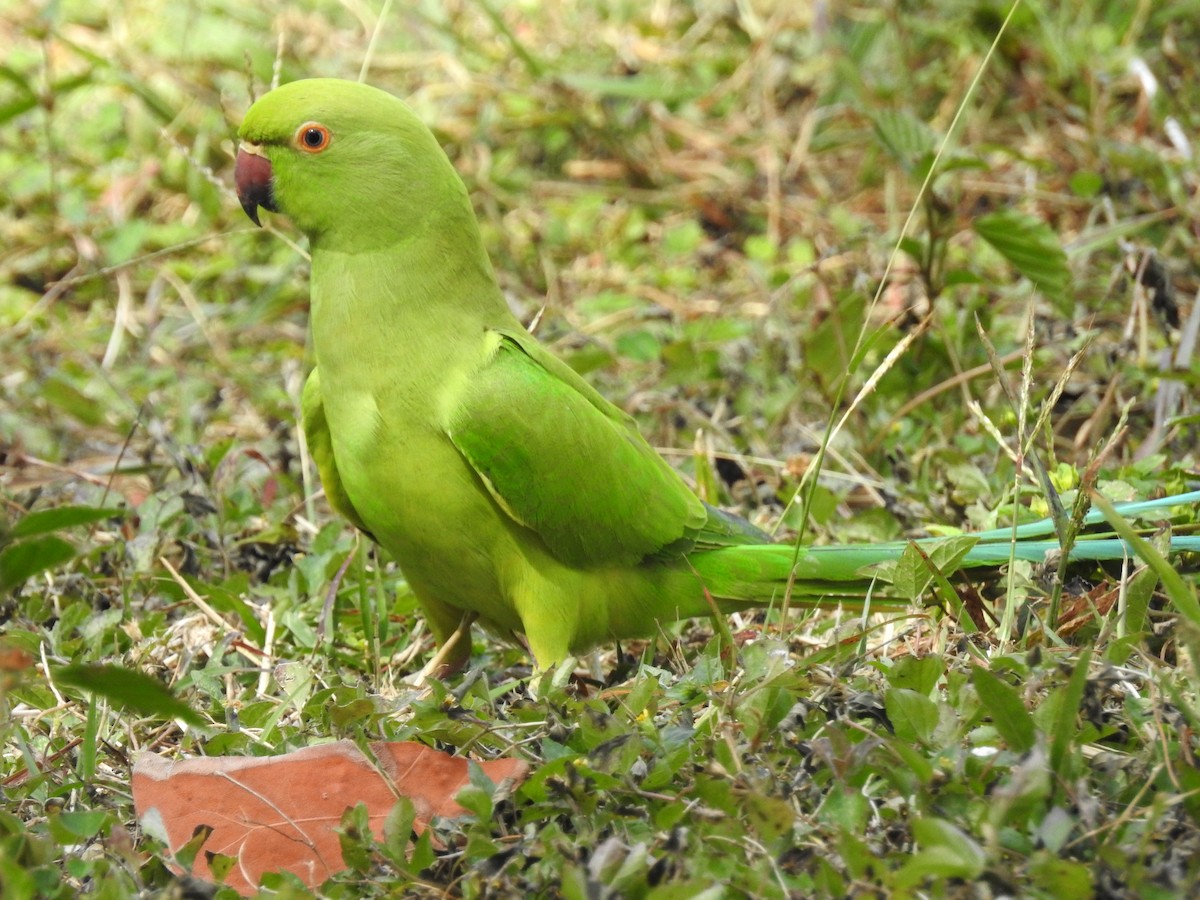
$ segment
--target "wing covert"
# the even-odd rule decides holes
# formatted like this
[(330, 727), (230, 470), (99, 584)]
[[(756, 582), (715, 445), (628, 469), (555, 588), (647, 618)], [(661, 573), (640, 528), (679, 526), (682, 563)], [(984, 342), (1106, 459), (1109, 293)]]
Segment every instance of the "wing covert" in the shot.
[(632, 419), (602, 398), (580, 376), (525, 335), (500, 331), (497, 349), (467, 382), (450, 417), (447, 433), (507, 515), (538, 533), (552, 553), (563, 562), (581, 567), (614, 564), (629, 565), (666, 552), (685, 552), (708, 521), (708, 510), (661, 457), (639, 435)]
[(369, 536), (373, 537), (360, 518), (344, 488), (335, 460), (331, 436), (325, 414), (323, 400), (320, 388), (319, 369), (314, 367), (305, 382), (301, 400), (302, 425), (310, 455), (315, 462), (326, 497), (332, 508)]

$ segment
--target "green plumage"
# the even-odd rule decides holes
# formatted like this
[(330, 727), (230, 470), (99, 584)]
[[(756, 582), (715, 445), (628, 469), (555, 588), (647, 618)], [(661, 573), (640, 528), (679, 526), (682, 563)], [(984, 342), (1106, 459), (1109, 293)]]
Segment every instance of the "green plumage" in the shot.
[[(860, 547), (857, 556), (811, 554), (772, 544), (751, 526), (703, 504), (639, 435), (632, 421), (529, 336), (507, 308), (486, 255), (465, 187), (431, 133), (399, 99), (359, 83), (322, 79), (285, 84), (254, 103), (240, 128), (239, 193), (252, 216), (260, 204), (285, 213), (309, 236), (312, 256), (312, 336), (316, 365), (304, 390), (302, 422), (330, 504), (394, 554), (441, 642), (448, 640), (468, 611), (499, 632), (524, 632), (539, 665), (546, 666), (607, 639), (652, 634), (660, 622), (710, 612), (710, 597), (724, 607), (781, 601), (797, 558), (795, 597), (808, 600), (864, 591), (857, 564), (887, 558)], [(470, 641), (450, 649), (452, 663), (465, 660)], [(268, 184), (253, 167), (264, 158), (270, 165)]]

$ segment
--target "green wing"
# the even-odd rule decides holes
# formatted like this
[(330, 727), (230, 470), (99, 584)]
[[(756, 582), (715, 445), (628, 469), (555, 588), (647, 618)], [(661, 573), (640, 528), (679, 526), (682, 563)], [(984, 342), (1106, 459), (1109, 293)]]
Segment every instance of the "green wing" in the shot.
[(332, 508), (369, 536), (370, 532), (363, 523), (345, 491), (335, 461), (331, 437), (325, 414), (322, 394), (320, 389), (319, 370), (314, 367), (305, 383), (301, 401), (302, 423), (309, 452), (316, 465), (328, 502)]
[(487, 486), (496, 502), (517, 522), (537, 532), (555, 557), (573, 566), (628, 565), (659, 555), (676, 555), (689, 549), (709, 523), (709, 510), (638, 433), (632, 419), (607, 402), (578, 375), (524, 333), (498, 332), (498, 347), (487, 362), (473, 374), (450, 418), (448, 432), (452, 441)]

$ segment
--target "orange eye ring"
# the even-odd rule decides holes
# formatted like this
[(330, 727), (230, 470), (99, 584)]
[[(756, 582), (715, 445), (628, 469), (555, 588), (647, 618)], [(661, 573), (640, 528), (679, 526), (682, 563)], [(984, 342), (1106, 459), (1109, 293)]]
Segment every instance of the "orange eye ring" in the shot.
[(309, 153), (319, 153), (327, 149), (331, 140), (329, 129), (317, 122), (308, 122), (298, 128), (294, 138), (295, 145), (300, 149)]

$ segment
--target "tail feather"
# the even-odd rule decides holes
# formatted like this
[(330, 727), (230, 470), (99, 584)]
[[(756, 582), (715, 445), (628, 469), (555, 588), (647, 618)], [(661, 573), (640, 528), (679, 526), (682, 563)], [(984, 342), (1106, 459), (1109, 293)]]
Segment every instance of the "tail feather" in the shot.
[[(692, 554), (689, 561), (713, 598), (728, 605), (768, 601), (789, 595), (793, 602), (823, 604), (863, 600), (869, 593), (875, 603), (904, 604), (907, 598), (897, 596), (889, 584), (870, 568), (899, 558), (912, 543), (928, 549), (946, 541), (942, 538), (797, 548), (786, 544), (747, 544), (723, 547)], [(1054, 523), (1049, 518), (1012, 528), (995, 529), (955, 539), (976, 542), (963, 554), (955, 554), (957, 561), (950, 569), (997, 567), (1013, 561), (1048, 562), (1062, 549), (1056, 537), (1040, 538), (1054, 533)], [(1081, 534), (1069, 551), (1071, 561), (1108, 561), (1137, 558), (1133, 546), (1109, 533)], [(1200, 504), (1200, 490), (1174, 496), (1117, 505), (1118, 513), (1129, 519), (1162, 514), (1166, 509)], [(1170, 538), (1169, 553), (1200, 553), (1200, 535), (1174, 535)], [(1087, 515), (1084, 524), (1095, 525), (1104, 520), (1098, 511)]]

